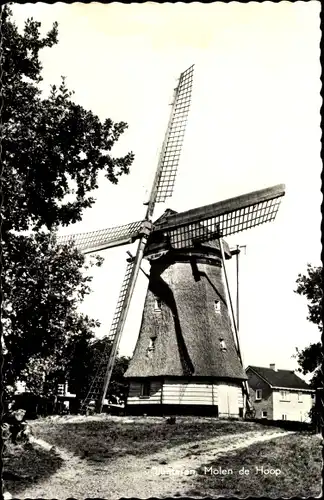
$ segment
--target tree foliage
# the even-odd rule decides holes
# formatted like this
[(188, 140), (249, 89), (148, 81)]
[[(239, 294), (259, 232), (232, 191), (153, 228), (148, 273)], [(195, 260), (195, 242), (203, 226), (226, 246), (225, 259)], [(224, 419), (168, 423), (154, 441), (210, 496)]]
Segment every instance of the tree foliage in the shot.
[(58, 25), (54, 23), (52, 29), (43, 37), (40, 32), (41, 23), (29, 18), (26, 22), (23, 33), (19, 32), (9, 7), (5, 6), (1, 13), (2, 46), (1, 51), (3, 105), (2, 114), (2, 238), (3, 242), (2, 259), (4, 264), (3, 283), (3, 341), (5, 386), (14, 386), (18, 379), (24, 381), (36, 392), (53, 390), (55, 378), (67, 364), (68, 346), (78, 341), (92, 342), (98, 322), (79, 312), (78, 306), (90, 291), (90, 269), (92, 265), (100, 265), (103, 260), (98, 257), (86, 264), (84, 256), (71, 246), (56, 247), (54, 233), (60, 225), (67, 225), (81, 220), (83, 212), (95, 202), (93, 192), (98, 186), (98, 177), (101, 171), (111, 183), (116, 184), (120, 176), (128, 173), (133, 160), (133, 152), (116, 158), (110, 152), (127, 127), (125, 122), (114, 123), (109, 118), (101, 122), (98, 117), (73, 101), (73, 93), (68, 90), (63, 77), (60, 87), (52, 86), (48, 97), (44, 97), (39, 88), (42, 67), (38, 53), (45, 47), (50, 48), (58, 43)]
[(323, 331), (322, 307), (323, 295), (323, 267), (314, 267), (308, 264), (307, 269), (307, 275), (303, 275), (299, 274), (296, 281), (297, 285), (296, 293), (305, 296), (308, 301), (308, 308), (309, 314), (307, 318), (310, 322), (316, 324), (321, 332)]
[[(306, 297), (308, 304), (308, 320), (316, 325), (321, 333), (323, 332), (322, 304), (323, 298), (323, 267), (314, 267), (308, 264), (307, 269), (307, 274), (303, 275), (299, 274), (296, 281), (297, 285), (295, 292)], [(307, 347), (302, 350), (296, 349), (297, 352), (296, 357), (302, 373), (307, 374), (312, 374), (311, 385), (314, 387), (322, 386), (322, 374), (323, 352), (322, 344), (320, 342), (316, 343), (312, 343)]]
[[(69, 360), (67, 364), (66, 374), (69, 381), (69, 391), (76, 394), (79, 400), (83, 400), (87, 395), (92, 381), (95, 374), (104, 350), (108, 356), (111, 349), (111, 343), (107, 343), (107, 338), (97, 339), (91, 339), (85, 335), (71, 341), (67, 347), (65, 356)], [(111, 382), (108, 389), (107, 398), (109, 402), (114, 403), (125, 402), (127, 389), (124, 378), (124, 374), (129, 364), (129, 358), (125, 357), (118, 357), (113, 369)]]
[(49, 230), (59, 224), (66, 225), (81, 220), (83, 210), (93, 205), (95, 200), (90, 192), (97, 188), (98, 175), (101, 170), (112, 183), (116, 183), (121, 175), (129, 172), (129, 168), (133, 160), (133, 154), (129, 153), (120, 158), (114, 158), (111, 154), (112, 147), (127, 127), (125, 122), (114, 123), (108, 118), (102, 123), (96, 115), (73, 102), (72, 93), (66, 87), (64, 77), (58, 89), (54, 84), (48, 98), (43, 97), (38, 85), (42, 79), (39, 52), (43, 47), (51, 47), (58, 42), (58, 31), (56, 22), (45, 38), (40, 36), (40, 23), (30, 19), (26, 21), (24, 34), (20, 34), (12, 20), (9, 8), (4, 8), (2, 16), (2, 73), (3, 95), (5, 105), (2, 114), (2, 140), (4, 173), (3, 186), (4, 197), (3, 218), (3, 230), (13, 229), (17, 231), (41, 228), (44, 224)]

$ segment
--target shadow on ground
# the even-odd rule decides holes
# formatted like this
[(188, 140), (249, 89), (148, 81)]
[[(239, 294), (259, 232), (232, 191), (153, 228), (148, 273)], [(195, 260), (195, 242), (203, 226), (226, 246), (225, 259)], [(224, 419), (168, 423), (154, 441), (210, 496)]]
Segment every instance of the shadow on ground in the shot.
[(246, 422), (232, 421), (223, 421), (212, 419), (187, 419), (177, 420), (175, 424), (168, 424), (165, 419), (130, 420), (121, 418), (119, 421), (107, 419), (59, 423), (47, 420), (33, 424), (33, 431), (36, 437), (44, 439), (51, 444), (64, 449), (88, 461), (107, 462), (123, 456), (144, 456), (158, 452), (163, 448), (171, 448), (179, 445), (230, 434), (243, 433), (263, 429), (259, 424)]
[(24, 446), (12, 445), (3, 453), (2, 459), (3, 461), (3, 468), (2, 477), (4, 484), (4, 491), (8, 491), (13, 495), (17, 495), (30, 485), (46, 479), (58, 470), (62, 466), (63, 461), (59, 455), (53, 451), (47, 451), (37, 446), (31, 445)]

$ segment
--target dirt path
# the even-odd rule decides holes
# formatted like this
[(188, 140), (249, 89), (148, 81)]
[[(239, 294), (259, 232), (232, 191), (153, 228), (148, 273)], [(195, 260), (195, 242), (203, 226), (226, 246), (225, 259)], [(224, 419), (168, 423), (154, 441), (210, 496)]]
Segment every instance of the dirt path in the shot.
[[(48, 498), (65, 499), (71, 497), (80, 499), (88, 497), (97, 497), (109, 499), (117, 499), (121, 497), (133, 497), (146, 498), (152, 496), (166, 496), (183, 495), (193, 485), (194, 475), (192, 471), (223, 454), (233, 453), (237, 450), (256, 443), (281, 437), (291, 433), (278, 430), (266, 429), (240, 434), (235, 434), (184, 444), (170, 448), (164, 448), (157, 453), (140, 457), (130, 455), (118, 458), (113, 463), (98, 462), (97, 464), (88, 462), (62, 449), (56, 449), (66, 463), (48, 479), (41, 483), (31, 486), (18, 496), (22, 498)], [(42, 440), (34, 439), (35, 445), (49, 449), (53, 447)]]

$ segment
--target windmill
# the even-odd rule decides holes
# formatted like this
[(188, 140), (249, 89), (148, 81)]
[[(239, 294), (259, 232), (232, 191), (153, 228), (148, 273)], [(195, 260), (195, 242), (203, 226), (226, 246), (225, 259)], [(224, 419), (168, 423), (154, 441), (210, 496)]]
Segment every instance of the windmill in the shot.
[[(181, 73), (174, 95), (170, 116), (155, 175), (144, 219), (125, 225), (92, 232), (57, 238), (60, 245), (72, 242), (82, 253), (90, 253), (138, 241), (136, 256), (129, 259), (104, 353), (83, 405), (93, 399), (97, 401), (97, 410), (101, 411), (109, 384), (121, 337), (142, 259), (146, 258), (152, 263), (141, 329), (130, 366), (126, 374), (131, 384), (130, 390), (140, 390), (139, 403), (141, 398), (149, 399), (146, 380), (159, 380), (162, 395), (163, 380), (168, 376), (185, 377), (187, 385), (200, 374), (203, 380), (212, 380), (212, 384), (222, 379), (228, 386), (243, 387), (248, 399), (246, 380), (226, 272), (225, 260), (231, 258), (232, 253), (222, 238), (275, 219), (285, 186), (279, 185), (180, 213), (168, 210), (156, 221), (152, 221), (155, 204), (164, 201), (172, 195), (190, 106), (194, 66)], [(208, 347), (215, 373), (209, 374), (194, 365), (199, 363), (192, 352), (202, 348), (198, 333), (194, 339), (180, 331), (182, 327), (177, 316), (177, 304), (172, 289), (170, 295), (170, 282), (179, 281), (184, 289), (189, 281), (197, 284), (197, 294), (205, 294), (202, 276), (205, 272), (206, 281), (211, 280), (211, 288), (219, 298), (218, 303), (212, 297), (208, 298), (220, 312), (217, 321), (217, 334), (221, 336), (215, 340), (211, 329)], [(150, 308), (155, 301), (163, 302), (167, 315), (163, 324), (168, 331), (164, 338), (160, 335), (159, 341), (149, 334)], [(177, 368), (164, 364), (157, 357), (163, 350), (176, 359)], [(222, 275), (224, 271), (226, 284), (224, 289)], [(169, 350), (172, 344), (177, 351)], [(209, 357), (202, 356), (202, 363)], [(179, 300), (183, 304), (185, 294)], [(202, 314), (209, 315), (207, 308)], [(179, 273), (181, 265), (184, 271)]]

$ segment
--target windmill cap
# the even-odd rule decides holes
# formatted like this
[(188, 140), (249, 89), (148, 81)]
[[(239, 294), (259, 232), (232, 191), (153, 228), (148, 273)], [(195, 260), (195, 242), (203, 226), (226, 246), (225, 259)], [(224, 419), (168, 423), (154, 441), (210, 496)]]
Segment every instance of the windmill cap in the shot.
[[(208, 229), (202, 237), (201, 231), (202, 225), (198, 222), (193, 225), (197, 227), (197, 232), (193, 226), (192, 228), (190, 241), (186, 246), (180, 247), (173, 245), (169, 238), (168, 231), (164, 231), (163, 229), (158, 227), (167, 221), (169, 217), (177, 214), (177, 212), (171, 209), (166, 209), (164, 213), (154, 222), (154, 226), (157, 227), (151, 234), (148, 243), (145, 254), (147, 255), (161, 251), (164, 249), (175, 249), (183, 252), (187, 249), (198, 249), (203, 250), (204, 248), (209, 249), (216, 249), (220, 254), (220, 244), (218, 239), (211, 239), (204, 242), (204, 238), (208, 237)], [(232, 257), (232, 253), (227, 242), (222, 239), (224, 254), (226, 259), (230, 259)], [(194, 235), (196, 231), (197, 236)]]

